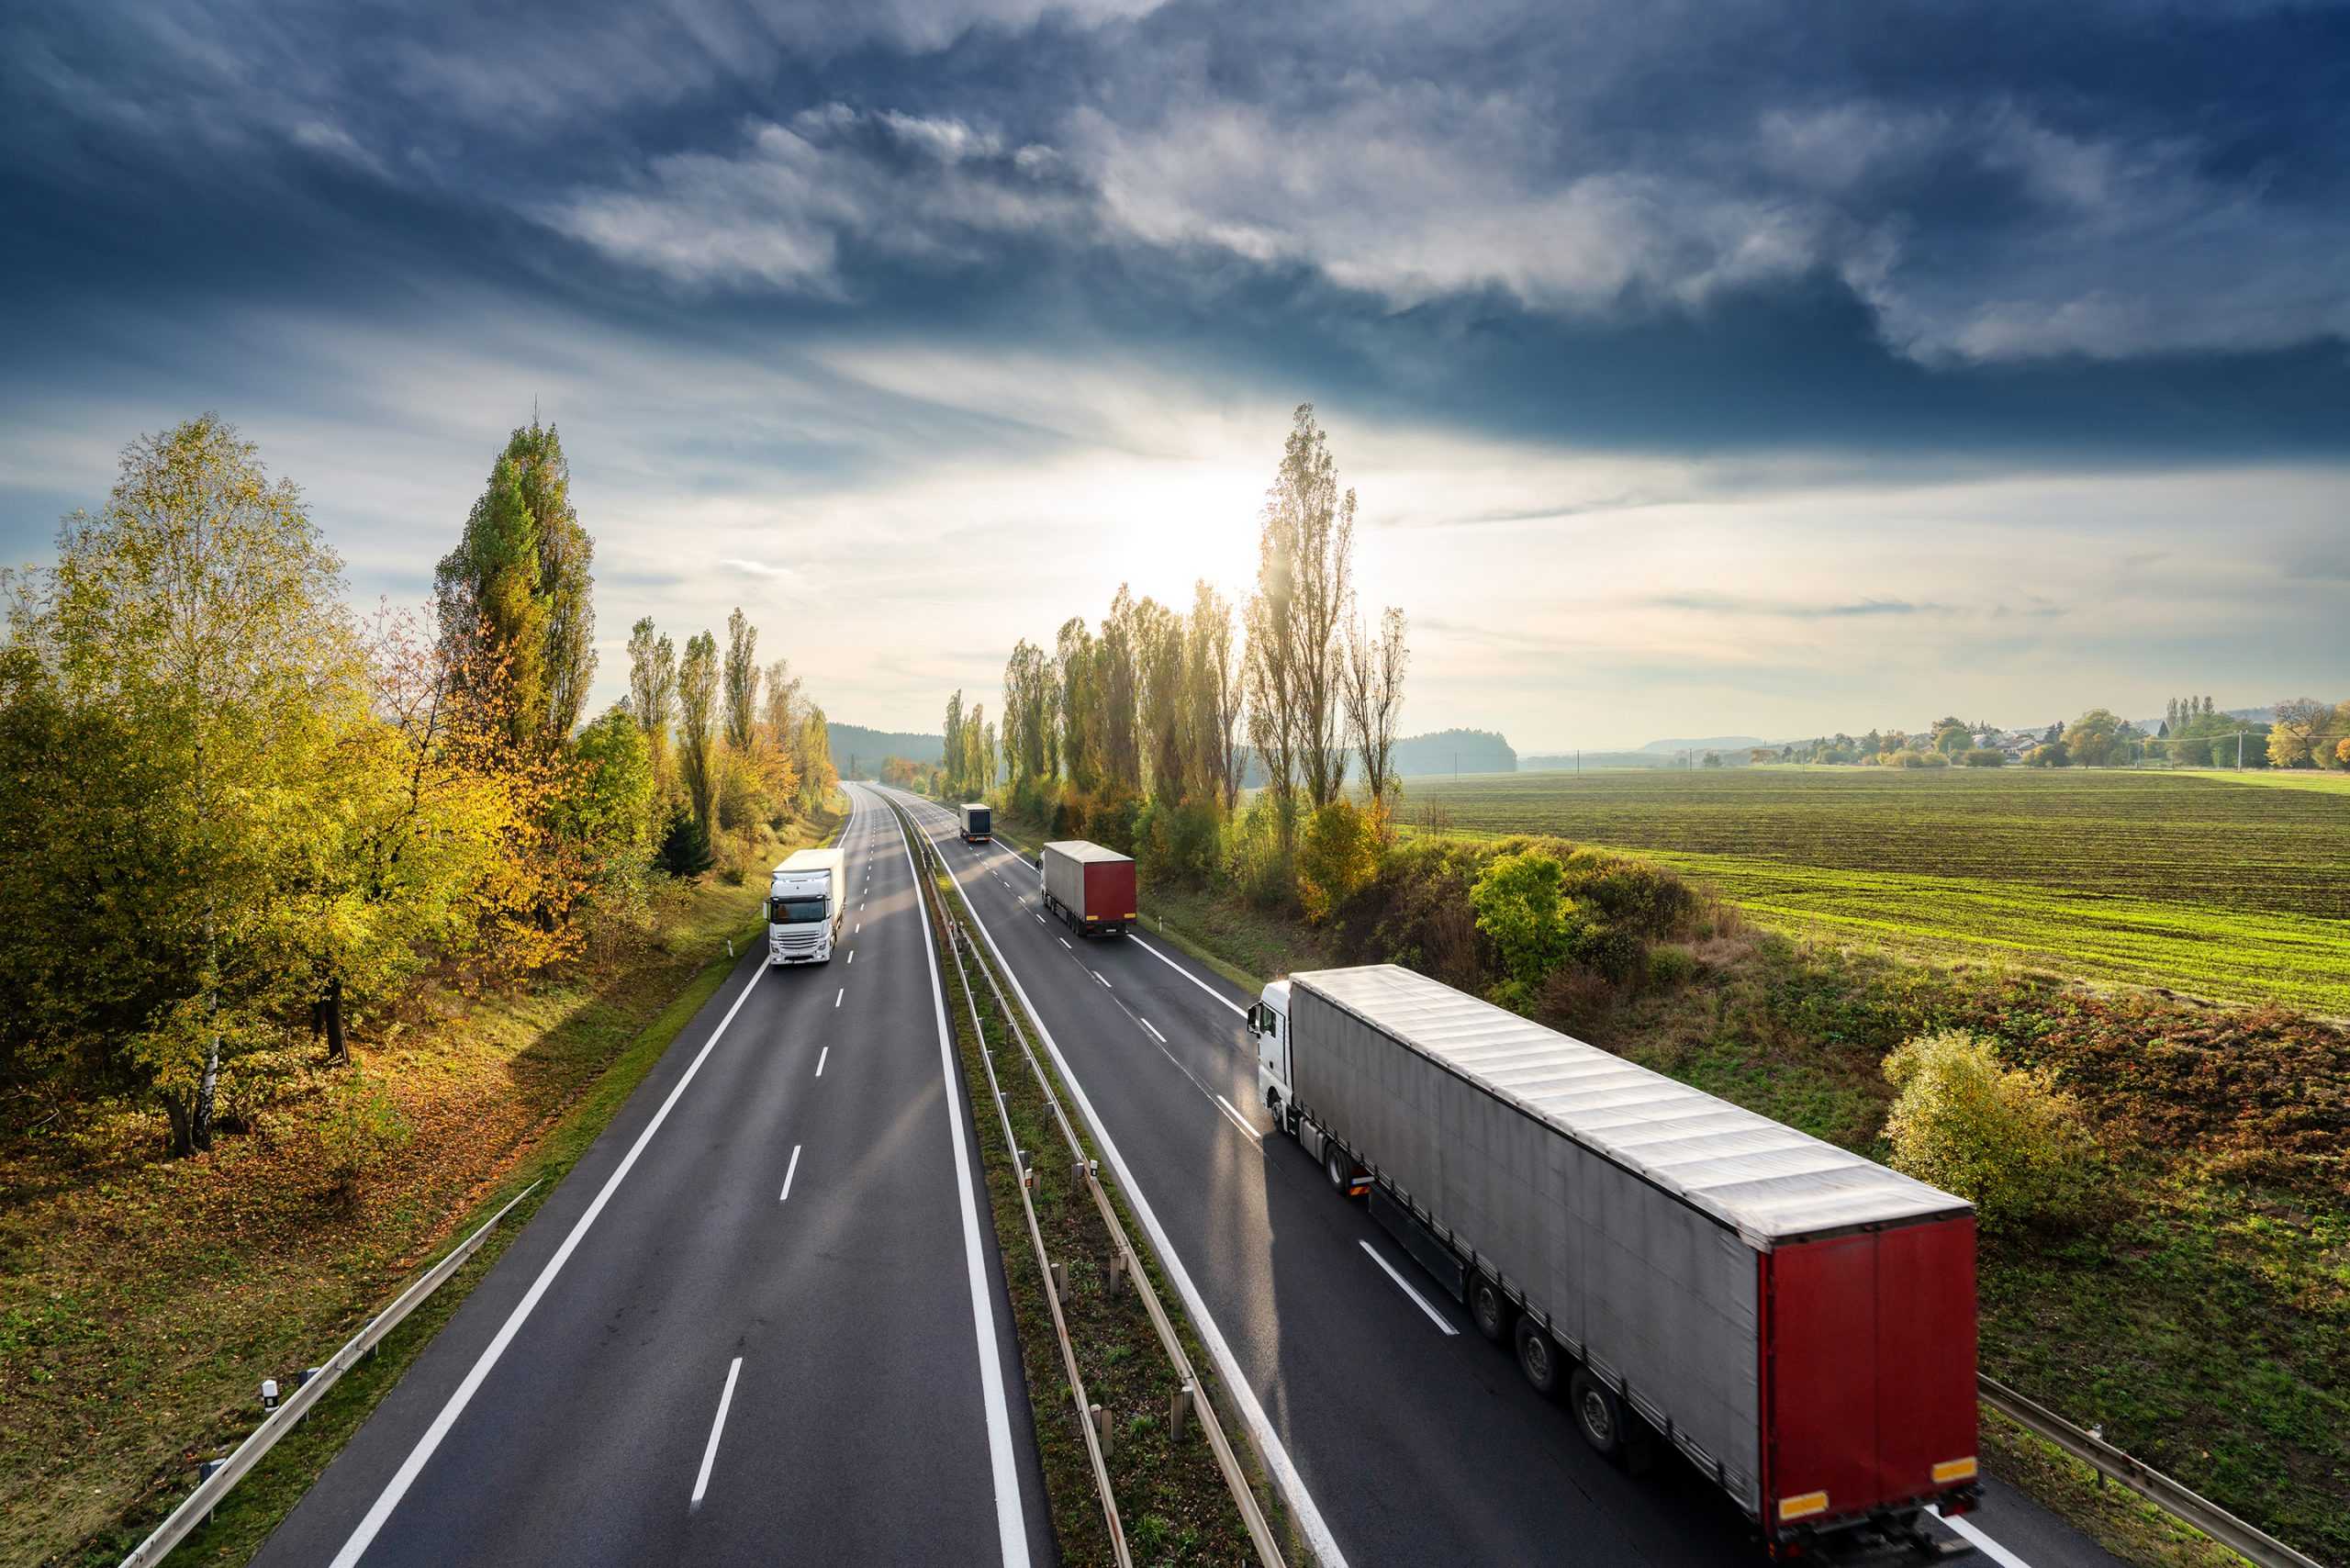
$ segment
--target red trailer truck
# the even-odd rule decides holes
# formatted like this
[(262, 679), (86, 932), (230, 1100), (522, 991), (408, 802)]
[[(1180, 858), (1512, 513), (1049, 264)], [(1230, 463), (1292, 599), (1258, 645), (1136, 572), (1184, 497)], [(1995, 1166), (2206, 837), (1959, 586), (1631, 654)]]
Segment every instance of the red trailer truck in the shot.
[(1046, 843), (1040, 855), (1040, 894), (1046, 908), (1080, 935), (1124, 935), (1137, 917), (1136, 863), (1129, 857), (1085, 840)]
[(1529, 1383), (1565, 1399), (1586, 1440), (1611, 1457), (1636, 1444), (1677, 1449), (1755, 1522), (1774, 1558), (1826, 1547), (1895, 1542), (1933, 1552), (1919, 1512), (1963, 1513), (1976, 1502), (1975, 1215), (1964, 1200), (1392, 964), (1299, 973), (1269, 986), (1249, 1016), (1263, 1100), (1345, 1193), (1369, 1196), (1371, 1212), (1495, 1340), (1510, 1344)]

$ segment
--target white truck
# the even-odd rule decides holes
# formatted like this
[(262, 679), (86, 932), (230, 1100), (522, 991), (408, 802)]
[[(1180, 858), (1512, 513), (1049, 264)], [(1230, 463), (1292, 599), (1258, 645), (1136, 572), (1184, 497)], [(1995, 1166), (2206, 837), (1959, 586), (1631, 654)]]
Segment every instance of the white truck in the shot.
[(773, 869), (767, 898), (768, 961), (772, 965), (830, 961), (846, 906), (847, 879), (845, 850), (833, 848), (798, 850)]
[(1675, 1449), (1755, 1523), (1774, 1560), (1874, 1540), (1943, 1555), (1920, 1528), (1925, 1510), (1964, 1514), (1977, 1503), (1974, 1211), (1965, 1201), (1405, 969), (1379, 965), (1300, 972), (1269, 985), (1249, 1014), (1263, 1102), (1344, 1194), (1369, 1196), (1371, 1213), (1494, 1340), (1511, 1347), (1529, 1384), (1564, 1398), (1583, 1438), (1604, 1455)]

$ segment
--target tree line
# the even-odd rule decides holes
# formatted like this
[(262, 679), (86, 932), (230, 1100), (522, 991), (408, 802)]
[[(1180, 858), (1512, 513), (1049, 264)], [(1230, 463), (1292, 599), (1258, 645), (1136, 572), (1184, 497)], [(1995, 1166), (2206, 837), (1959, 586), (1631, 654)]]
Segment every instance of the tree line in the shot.
[(477, 978), (528, 974), (578, 956), (601, 921), (639, 921), (655, 879), (708, 865), (711, 838), (811, 808), (833, 782), (820, 713), (778, 661), (763, 672), (751, 663), (756, 635), (737, 611), (723, 664), (708, 632), (679, 660), (639, 622), (628, 699), (582, 722), (597, 668), (592, 538), (577, 517), (558, 431), (533, 420), (501, 448), (420, 612), (352, 610), (341, 564), (292, 481), (270, 476), (255, 446), (209, 414), (129, 445), (106, 506), (61, 523), (54, 564), (0, 575), (0, 1081), (52, 1103), (123, 1096), (160, 1111), (175, 1153), (203, 1151), (319, 1064), (348, 1060), (347, 1035), (435, 966), (457, 962)]
[[(939, 791), (967, 799), (1000, 788), (1005, 806), (1058, 835), (1087, 835), (1182, 875), (1233, 870), (1265, 896), (1325, 905), (1366, 867), (1371, 846), (1385, 839), (1399, 790), (1393, 761), (1409, 655), (1404, 610), (1391, 605), (1366, 620), (1353, 586), (1356, 494), (1340, 486), (1336, 461), (1310, 404), (1297, 408), (1261, 515), (1255, 589), (1238, 609), (1214, 584), (1198, 582), (1189, 607), (1163, 605), (1122, 586), (1097, 623), (1073, 615), (1046, 645), (1022, 638), (1007, 659), (998, 716), (955, 692), (947, 703)], [(1249, 811), (1239, 810), (1251, 759), (1265, 782)], [(1350, 771), (1359, 782), (1360, 806), (1347, 797)]]

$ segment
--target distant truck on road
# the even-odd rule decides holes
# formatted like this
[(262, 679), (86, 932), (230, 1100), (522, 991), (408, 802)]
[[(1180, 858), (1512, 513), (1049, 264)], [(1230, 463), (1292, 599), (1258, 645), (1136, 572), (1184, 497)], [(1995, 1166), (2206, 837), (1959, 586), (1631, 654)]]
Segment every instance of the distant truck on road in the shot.
[(1545, 1395), (1563, 1395), (1585, 1440), (1610, 1458), (1671, 1444), (1755, 1521), (1774, 1559), (1890, 1542), (1934, 1555), (1920, 1512), (1965, 1513), (1978, 1502), (1975, 1217), (1967, 1202), (1404, 969), (1384, 965), (1302, 972), (1268, 985), (1248, 1015), (1263, 1102), (1344, 1194), (1368, 1195), (1371, 1215), (1462, 1305), (1487, 1339), (1512, 1344), (1526, 1380)]
[(767, 898), (768, 961), (772, 965), (829, 961), (839, 933), (846, 901), (845, 851), (834, 848), (798, 850), (772, 870)]
[(984, 802), (966, 802), (959, 806), (960, 835), (966, 843), (982, 844), (991, 842), (991, 809)]
[(1088, 841), (1061, 841), (1044, 844), (1039, 858), (1041, 896), (1046, 908), (1080, 935), (1125, 935), (1137, 917), (1136, 868), (1132, 858)]

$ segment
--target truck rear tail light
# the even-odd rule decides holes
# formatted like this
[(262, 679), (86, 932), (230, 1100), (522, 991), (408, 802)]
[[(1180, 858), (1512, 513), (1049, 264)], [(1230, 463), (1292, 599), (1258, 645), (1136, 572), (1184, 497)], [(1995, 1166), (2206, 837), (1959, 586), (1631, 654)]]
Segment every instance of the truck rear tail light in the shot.
[(1815, 1491), (1780, 1499), (1778, 1506), (1778, 1518), (1783, 1523), (1825, 1513), (1829, 1506), (1829, 1495), (1824, 1491)]
[(1936, 1484), (1949, 1484), (1975, 1479), (1977, 1473), (1977, 1462), (1975, 1455), (1940, 1462), (1933, 1465), (1931, 1473), (1932, 1480)]

